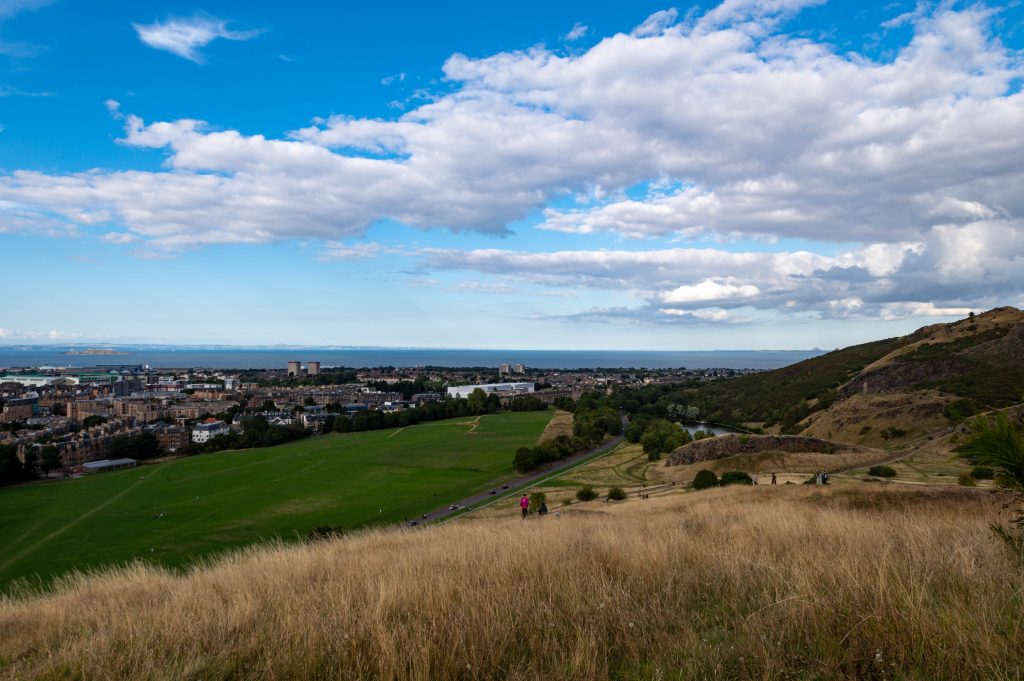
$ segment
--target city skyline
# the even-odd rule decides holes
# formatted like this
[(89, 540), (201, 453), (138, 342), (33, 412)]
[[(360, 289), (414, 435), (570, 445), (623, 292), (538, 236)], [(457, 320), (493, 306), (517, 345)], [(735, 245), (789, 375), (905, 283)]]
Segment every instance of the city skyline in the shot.
[(6, 274), (0, 312), (0, 344), (133, 344), (338, 347), (703, 350), (832, 348), (899, 334), (1001, 305), (1024, 307), (1024, 196), (1023, 6), (1018, 2), (972, 4), (896, 2), (868, 9), (850, 1), (732, 0), (687, 5), (647, 2), (614, 7), (530, 2), (485, 11), (464, 2), (439, 8), (400, 3), (373, 7), (311, 6), (301, 15), (270, 3), (154, 3), (0, 0), (0, 245)]

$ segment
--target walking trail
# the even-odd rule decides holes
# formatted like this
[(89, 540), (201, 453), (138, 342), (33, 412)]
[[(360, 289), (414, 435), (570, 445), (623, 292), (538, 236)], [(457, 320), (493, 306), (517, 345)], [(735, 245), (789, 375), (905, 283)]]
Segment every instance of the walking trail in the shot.
[[(623, 442), (625, 430), (628, 423), (626, 417), (622, 415), (622, 433), (595, 447), (557, 461), (546, 468), (531, 472), (513, 481), (502, 483), (492, 489), (497, 490), (496, 494), (490, 494), (491, 490), (486, 490), (450, 504), (463, 508), (451, 509), (447, 506), (433, 511), (417, 520), (417, 524), (428, 524), (448, 519), (452, 516), (461, 516), (523, 492), (545, 479), (564, 472), (568, 469), (613, 450)], [(500, 485), (507, 485), (509, 489), (500, 489)]]

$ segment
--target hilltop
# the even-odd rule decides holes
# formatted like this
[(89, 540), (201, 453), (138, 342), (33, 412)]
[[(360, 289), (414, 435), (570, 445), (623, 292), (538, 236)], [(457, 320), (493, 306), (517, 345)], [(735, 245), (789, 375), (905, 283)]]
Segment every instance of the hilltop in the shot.
[(837, 387), (835, 399), (824, 408), (812, 411), (798, 426), (802, 434), (878, 446), (894, 445), (944, 435), (953, 426), (976, 413), (1011, 406), (1024, 400), (1024, 313), (1012, 307), (1002, 307), (952, 323), (927, 326), (906, 337), (891, 351), (875, 360)]
[(710, 383), (682, 385), (665, 398), (675, 403), (698, 408), (701, 419), (775, 433), (804, 435), (876, 447), (908, 441), (949, 427), (978, 412), (1014, 405), (1024, 398), (1024, 312), (1012, 307), (1003, 307), (951, 323), (926, 326), (908, 335), (843, 348), (777, 370)]

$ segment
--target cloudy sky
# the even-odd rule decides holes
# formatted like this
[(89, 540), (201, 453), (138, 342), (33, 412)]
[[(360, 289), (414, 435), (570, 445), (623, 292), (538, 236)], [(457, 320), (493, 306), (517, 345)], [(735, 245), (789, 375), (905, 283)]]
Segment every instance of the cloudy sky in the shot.
[(829, 348), (892, 335), (999, 305), (1024, 306), (1024, 7), (1019, 0), (998, 3), (733, 0), (695, 4), (574, 2), (422, 3), (275, 3), (0, 0), (0, 343), (80, 341), (273, 344), (286, 343), (439, 347), (683, 349)]

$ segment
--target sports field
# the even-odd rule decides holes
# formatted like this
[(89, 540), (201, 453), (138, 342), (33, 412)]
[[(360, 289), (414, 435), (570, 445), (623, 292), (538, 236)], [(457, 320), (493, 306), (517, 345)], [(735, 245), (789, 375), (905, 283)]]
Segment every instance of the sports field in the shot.
[(553, 411), (508, 413), (421, 424), (403, 429), (328, 435), (271, 448), (214, 453), (77, 479), (0, 490), (0, 592), (8, 588), (12, 579), (39, 576), (44, 582), (67, 571), (140, 558), (178, 567), (222, 550), (273, 538), (296, 540), (318, 525), (356, 527), (401, 521), (458, 500), (503, 479), (515, 477), (511, 465), (516, 447), (535, 444)]

